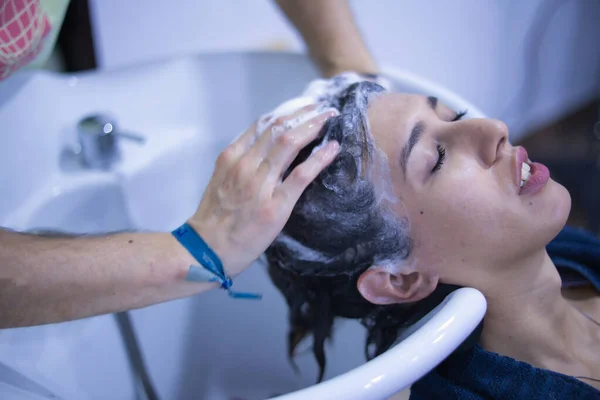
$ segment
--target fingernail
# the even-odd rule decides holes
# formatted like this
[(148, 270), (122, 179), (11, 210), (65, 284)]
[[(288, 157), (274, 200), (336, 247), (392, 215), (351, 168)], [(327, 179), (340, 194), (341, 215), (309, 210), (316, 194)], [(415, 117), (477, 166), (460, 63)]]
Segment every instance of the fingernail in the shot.
[(327, 151), (328, 155), (335, 155), (338, 153), (339, 147), (339, 143), (336, 141), (332, 141), (328, 143), (328, 149)]
[(330, 107), (323, 111), (323, 114), (325, 114), (329, 117), (332, 117), (340, 115), (340, 113), (336, 108)]
[(321, 113), (331, 107), (329, 105), (327, 102), (323, 102), (318, 104), (318, 109)]
[(328, 119), (339, 115), (340, 114), (338, 110), (334, 108), (329, 108), (323, 111), (322, 111), (317, 114), (318, 119), (318, 123), (322, 124), (323, 123), (327, 121)]

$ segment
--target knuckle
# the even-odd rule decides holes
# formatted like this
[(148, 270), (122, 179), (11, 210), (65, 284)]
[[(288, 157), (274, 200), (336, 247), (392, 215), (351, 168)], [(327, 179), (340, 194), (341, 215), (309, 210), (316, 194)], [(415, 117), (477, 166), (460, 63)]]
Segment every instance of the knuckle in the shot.
[(221, 198), (225, 196), (232, 191), (232, 183), (230, 179), (225, 179), (217, 189), (217, 197), (218, 195), (220, 199)]
[(221, 152), (217, 159), (216, 163), (220, 166), (224, 166), (230, 164), (233, 160), (235, 156), (235, 149), (233, 146), (229, 146)]
[(297, 168), (292, 172), (293, 180), (301, 184), (306, 184), (310, 183), (311, 179), (311, 177), (308, 170), (304, 168)]
[(277, 221), (277, 212), (275, 208), (268, 205), (265, 205), (260, 208), (258, 213), (259, 215), (259, 220), (264, 223), (273, 223)]
[(273, 126), (280, 126), (286, 123), (286, 118), (284, 117), (279, 117), (275, 119), (273, 123)]
[(232, 173), (230, 177), (230, 185), (234, 188), (238, 190), (245, 186), (245, 185), (247, 178), (242, 169), (238, 167), (237, 165), (235, 169)]
[(272, 170), (273, 165), (270, 159), (269, 158), (264, 158), (259, 166), (259, 170), (262, 172), (268, 172)]
[(235, 168), (236, 176), (241, 177), (245, 176), (247, 172), (251, 171), (252, 167), (252, 164), (250, 160), (246, 159), (242, 159), (236, 164)]
[(327, 152), (321, 151), (314, 155), (318, 164), (323, 164), (328, 158)]
[(256, 196), (256, 195), (258, 191), (258, 185), (253, 181), (255, 180), (251, 180), (243, 187), (242, 191), (242, 195), (243, 199), (247, 200), (251, 199)]
[(295, 145), (297, 141), (295, 135), (287, 133), (278, 137), (277, 138), (276, 140), (278, 145), (282, 147), (291, 147)]

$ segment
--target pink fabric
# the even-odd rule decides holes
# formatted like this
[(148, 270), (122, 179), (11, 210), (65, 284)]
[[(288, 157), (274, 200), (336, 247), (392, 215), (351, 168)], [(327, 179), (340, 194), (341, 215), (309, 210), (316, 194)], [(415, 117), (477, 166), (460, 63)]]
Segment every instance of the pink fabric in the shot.
[(0, 81), (12, 73), (32, 61), (42, 49), (43, 42), (52, 29), (46, 14), (40, 7), (40, 0), (0, 0)]

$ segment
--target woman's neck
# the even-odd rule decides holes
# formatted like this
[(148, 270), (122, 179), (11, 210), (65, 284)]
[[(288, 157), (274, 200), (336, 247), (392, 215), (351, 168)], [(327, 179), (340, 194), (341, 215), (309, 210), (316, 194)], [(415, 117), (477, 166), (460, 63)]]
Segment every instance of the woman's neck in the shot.
[(485, 349), (520, 360), (541, 368), (549, 369), (570, 375), (587, 375), (598, 372), (600, 360), (589, 353), (590, 345), (600, 343), (600, 329), (592, 323), (566, 300), (561, 295), (561, 280), (557, 270), (545, 251), (528, 260), (519, 270), (524, 272), (516, 274), (514, 268), (504, 270), (514, 275), (502, 277), (495, 282), (495, 286), (482, 289), (488, 301), (488, 310), (486, 314), (481, 340), (482, 345)]

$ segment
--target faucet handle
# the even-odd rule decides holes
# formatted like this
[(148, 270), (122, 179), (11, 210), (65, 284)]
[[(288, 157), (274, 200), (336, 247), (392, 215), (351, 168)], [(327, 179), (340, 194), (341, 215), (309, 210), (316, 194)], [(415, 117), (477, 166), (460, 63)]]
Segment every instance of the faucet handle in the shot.
[(114, 135), (121, 138), (130, 140), (138, 143), (141, 144), (145, 143), (145, 138), (140, 135), (128, 132), (115, 132)]
[(118, 131), (115, 119), (105, 114), (95, 114), (93, 115), (89, 115), (80, 120), (78, 124), (78, 131), (80, 136), (90, 136), (98, 138), (102, 137), (113, 136), (121, 137), (125, 139), (129, 139), (141, 143), (145, 143), (145, 138), (140, 135), (128, 132)]
[(117, 128), (115, 118), (105, 114), (93, 114), (85, 117), (78, 122), (77, 126), (77, 130), (79, 138), (81, 153), (84, 163), (91, 167), (106, 169), (119, 158), (119, 153), (117, 145), (117, 138), (129, 139), (139, 143), (146, 142), (142, 136), (126, 132), (120, 132)]

